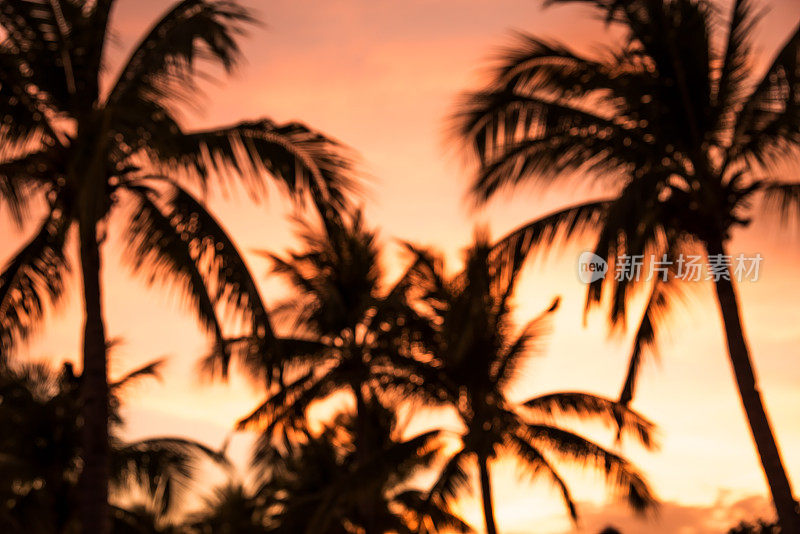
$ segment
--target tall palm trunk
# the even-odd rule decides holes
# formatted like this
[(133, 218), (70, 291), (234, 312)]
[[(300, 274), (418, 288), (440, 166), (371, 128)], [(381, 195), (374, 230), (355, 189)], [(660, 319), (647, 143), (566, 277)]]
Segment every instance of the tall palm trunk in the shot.
[[(716, 294), (724, 325), (729, 355), (739, 392), (749, 425), (771, 493), (783, 533), (800, 533), (800, 516), (780, 454), (756, 381), (755, 375), (744, 334), (735, 289), (731, 280), (721, 277), (715, 284)], [(707, 250), (710, 255), (725, 254), (725, 248), (721, 240), (707, 244)]]
[[(356, 399), (356, 431), (355, 440), (357, 464), (362, 466), (371, 460), (373, 442), (372, 437), (374, 429), (370, 427), (371, 423), (368, 410), (370, 409), (367, 405), (362, 386), (359, 382), (355, 382), (351, 385)], [(365, 488), (359, 492), (358, 501), (359, 512), (364, 522), (364, 527), (367, 534), (380, 533), (381, 529), (376, 514), (377, 510), (374, 509), (375, 497), (370, 493), (375, 488)]]
[(481, 492), (486, 530), (487, 534), (497, 534), (497, 530), (495, 522), (492, 498), (492, 493), (490, 477), (488, 465), (488, 459), (486, 455), (479, 455), (478, 460), (480, 476)]
[(81, 270), (83, 282), (85, 318), (83, 345), (83, 371), (81, 382), (83, 468), (80, 481), (79, 510), (83, 534), (108, 534), (110, 530), (110, 518), (108, 504), (109, 456), (108, 433), (108, 401), (109, 391), (107, 377), (106, 345), (102, 310), (100, 280), (100, 255), (95, 218), (90, 216), (83, 216), (79, 225)]

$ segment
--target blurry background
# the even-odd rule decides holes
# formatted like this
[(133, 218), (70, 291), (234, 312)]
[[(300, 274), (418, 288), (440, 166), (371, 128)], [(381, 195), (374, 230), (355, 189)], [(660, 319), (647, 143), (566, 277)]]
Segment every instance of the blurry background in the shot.
[[(245, 63), (234, 78), (209, 85), (200, 116), (187, 112), (187, 125), (229, 124), (243, 118), (271, 117), (279, 121), (300, 118), (357, 149), (369, 184), (363, 203), (370, 223), (381, 228), (387, 271), (397, 274), (402, 264), (396, 237), (444, 249), (455, 269), (477, 223), (488, 225), (495, 238), (530, 219), (597, 191), (532, 191), (499, 198), (482, 210), (475, 210), (466, 195), (471, 172), (446, 139), (446, 118), (459, 91), (478, 86), (493, 51), (509, 42), (511, 28), (550, 37), (583, 49), (608, 41), (608, 29), (582, 8), (543, 9), (535, 0), (441, 0), (371, 1), (248, 1), (266, 25), (252, 30), (244, 45)], [(648, 359), (633, 406), (660, 426), (663, 446), (657, 455), (625, 450), (648, 475), (664, 504), (659, 525), (635, 520), (622, 507), (603, 501), (602, 484), (575, 473), (570, 479), (588, 533), (612, 523), (624, 532), (715, 533), (739, 518), (769, 513), (765, 486), (730, 373), (720, 323), (709, 285), (693, 284), (688, 307), (678, 307), (662, 344), (660, 365)], [(195, 364), (208, 351), (209, 342), (167, 289), (148, 287), (118, 263), (119, 244), (111, 242), (104, 255), (107, 334), (125, 341), (112, 355), (112, 374), (120, 374), (163, 354), (169, 357), (163, 380), (131, 391), (127, 405), (130, 437), (181, 433), (218, 447), (236, 420), (256, 405), (262, 394), (234, 374), (230, 384), (201, 383)], [(768, 409), (791, 476), (800, 485), (800, 303), (798, 228), (775, 238), (777, 221), (764, 220), (736, 236), (731, 251), (763, 254), (760, 280), (739, 285), (744, 319)], [(585, 247), (575, 244), (530, 264), (517, 295), (520, 321), (540, 312), (559, 294), (563, 299), (546, 356), (534, 360), (515, 388), (519, 395), (559, 390), (580, 390), (616, 397), (623, 380), (630, 337), (608, 338), (599, 314), (582, 323), (584, 287), (576, 277), (576, 258)], [(268, 304), (279, 301), (284, 289), (266, 276), (268, 265), (253, 250), (283, 251), (293, 243), (290, 205), (279, 195), (257, 206), (241, 191), (230, 191), (227, 199), (213, 198), (209, 204), (246, 254)], [(514, 463), (500, 463), (494, 470), (496, 516), (507, 532), (527, 532), (534, 520), (537, 532), (566, 532), (572, 529), (556, 493), (518, 479)], [(57, 361), (78, 359), (81, 327), (80, 295), (74, 291), (19, 357)], [(114, 15), (115, 45), (110, 58), (111, 70), (165, 6), (163, 0), (119, 1)], [(800, 20), (800, 4), (794, 0), (774, 0), (755, 37), (763, 64)], [(8, 258), (26, 237), (3, 219), (0, 257)], [(230, 450), (234, 458), (244, 463), (251, 437), (237, 434)], [(481, 524), (477, 495), (460, 503), (467, 520)]]

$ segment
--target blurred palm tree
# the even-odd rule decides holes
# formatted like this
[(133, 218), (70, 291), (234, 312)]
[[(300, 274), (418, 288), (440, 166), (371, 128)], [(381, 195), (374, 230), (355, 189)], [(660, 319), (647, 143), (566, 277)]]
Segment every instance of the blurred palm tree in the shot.
[[(203, 62), (231, 71), (239, 57), (238, 39), (253, 17), (233, 0), (185, 0), (175, 3), (138, 43), (116, 77), (108, 77), (104, 63), (110, 38), (109, 17), (114, 0), (4, 0), (0, 8), (0, 118), (0, 199), (20, 225), (37, 213), (38, 226), (32, 239), (16, 254), (0, 275), (0, 350), (4, 356), (41, 320), (46, 300), (56, 301), (62, 293), (70, 263), (66, 253), (72, 228), (76, 227), (85, 307), (83, 404), (84, 434), (81, 503), (85, 523), (101, 534), (108, 532), (107, 484), (109, 475), (107, 367), (101, 293), (101, 249), (111, 214), (124, 205), (131, 210), (121, 220), (129, 247), (127, 255), (136, 270), (147, 273), (151, 281), (175, 280), (205, 327), (222, 343), (222, 329), (216, 311), (223, 304), (251, 323), (253, 333), (268, 341), (271, 331), (255, 286), (228, 235), (186, 187), (207, 188), (214, 176), (224, 188), (230, 175), (239, 176), (251, 196), (264, 196), (268, 174), (295, 197), (309, 191), (317, 204), (339, 205), (350, 183), (346, 175), (351, 165), (341, 146), (300, 123), (277, 124), (265, 119), (200, 131), (186, 131), (178, 117), (180, 108), (196, 107)], [(228, 356), (221, 352), (221, 367), (226, 366)]]
[(445, 500), (453, 498), (469, 484), (468, 465), (477, 462), (486, 528), (488, 534), (496, 534), (489, 467), (498, 454), (507, 453), (517, 458), (532, 476), (545, 476), (560, 490), (573, 521), (577, 519), (577, 509), (566, 484), (557, 470), (557, 461), (577, 464), (603, 472), (610, 487), (624, 498), (636, 512), (643, 512), (656, 503), (642, 475), (624, 458), (557, 424), (557, 417), (598, 420), (612, 426), (618, 420), (624, 433), (630, 434), (648, 448), (653, 446), (652, 424), (620, 403), (585, 393), (573, 392), (552, 393), (520, 402), (509, 400), (507, 393), (522, 365), (540, 347), (551, 314), (557, 309), (558, 299), (540, 316), (527, 323), (518, 334), (514, 334), (512, 299), (521, 264), (511, 265), (480, 233), (466, 255), (464, 271), (448, 280), (443, 272), (443, 261), (433, 253), (420, 250), (418, 281), (426, 290), (436, 332), (428, 351), (436, 357), (424, 386), (432, 398), (443, 400), (455, 409), (463, 425), (459, 446), (443, 468), (430, 494)]
[(214, 489), (211, 496), (205, 498), (201, 510), (190, 517), (186, 522), (185, 528), (187, 532), (201, 534), (265, 534), (269, 532), (266, 525), (266, 510), (261, 500), (257, 496), (253, 495), (240, 483), (232, 481)]
[[(718, 268), (712, 276), (738, 389), (781, 523), (786, 532), (800, 532), (800, 517), (756, 382), (742, 324), (727, 248), (733, 231), (748, 224), (755, 206), (778, 208), (785, 221), (800, 208), (800, 183), (791, 180), (791, 162), (800, 147), (800, 29), (798, 25), (760, 76), (754, 76), (753, 31), (763, 13), (751, 0), (734, 0), (729, 15), (705, 0), (549, 0), (549, 4), (582, 3), (598, 11), (608, 23), (622, 30), (623, 41), (597, 54), (582, 54), (563, 44), (524, 34), (505, 52), (486, 89), (466, 95), (456, 116), (457, 136), (479, 157), (480, 169), (472, 187), (475, 197), (483, 202), (505, 187), (530, 182), (544, 185), (567, 179), (573, 188), (579, 176), (600, 183), (613, 193), (603, 199), (565, 209), (548, 217), (549, 227), (537, 222), (538, 238), (550, 241), (561, 229), (600, 228), (595, 253), (609, 261), (611, 272), (615, 272), (615, 258), (650, 255), (671, 264), (669, 276), (656, 278), (638, 331), (621, 402), (630, 402), (643, 352), (655, 347), (656, 331), (674, 297), (680, 268), (679, 255), (700, 248)], [(612, 326), (624, 325), (626, 306), (637, 281), (626, 275), (618, 280), (598, 280), (589, 287), (587, 306), (601, 302), (603, 295), (610, 292)], [(531, 229), (524, 227), (507, 241), (509, 251), (527, 252)]]
[[(439, 432), (431, 431), (409, 438), (393, 412), (376, 402), (370, 402), (363, 406), (361, 414), (341, 413), (316, 433), (305, 429), (285, 438), (277, 447), (272, 435), (264, 434), (257, 443), (253, 460), (254, 471), (262, 481), (258, 494), (269, 511), (269, 531), (277, 534), (312, 533), (322, 534), (376, 532), (401, 534), (451, 532), (472, 532), (471, 528), (451, 512), (442, 500), (428, 500), (425, 493), (415, 487), (417, 475), (430, 467), (439, 452)], [(359, 430), (362, 426), (359, 419), (371, 425), (369, 456), (359, 454)]]
[[(280, 368), (281, 378), (260, 406), (239, 422), (239, 429), (259, 428), (268, 436), (283, 426), (302, 426), (308, 407), (339, 392), (348, 392), (355, 400), (355, 420), (359, 428), (355, 435), (356, 452), (366, 458), (371, 457), (376, 429), (368, 418), (361, 416), (370, 404), (382, 399), (385, 405), (396, 405), (399, 392), (408, 393), (416, 387), (409, 380), (417, 363), (414, 354), (421, 338), (415, 327), (428, 326), (409, 302), (410, 280), (406, 274), (388, 288), (384, 282), (375, 233), (365, 227), (361, 212), (343, 215), (328, 211), (321, 230), (304, 225), (301, 237), (306, 248), (285, 258), (267, 254), (274, 264), (274, 272), (287, 278), (296, 294), (272, 312), (290, 329), (290, 334), (277, 340), (277, 349), (286, 365)], [(259, 353), (259, 341), (246, 336), (230, 342), (230, 350), (250, 355)], [(266, 368), (253, 374), (259, 379), (271, 369)], [(364, 514), (371, 514), (369, 506), (364, 503)]]
[[(76, 507), (76, 489), (83, 466), (79, 388), (83, 377), (74, 375), (71, 364), (65, 364), (60, 373), (40, 362), (0, 368), (0, 424), (6, 429), (0, 437), (0, 519), (0, 531), (11, 533), (77, 533), (79, 524)], [(226, 463), (221, 454), (191, 440), (167, 437), (127, 442), (118, 437), (125, 421), (120, 416), (121, 394), (125, 388), (145, 377), (156, 376), (162, 361), (156, 361), (126, 375), (110, 385), (110, 487), (118, 504), (115, 510), (115, 523), (131, 525), (131, 517), (150, 517), (150, 525), (167, 524), (167, 518), (181, 502), (192, 483), (202, 460)], [(143, 506), (127, 509), (119, 506), (132, 498), (143, 500)]]

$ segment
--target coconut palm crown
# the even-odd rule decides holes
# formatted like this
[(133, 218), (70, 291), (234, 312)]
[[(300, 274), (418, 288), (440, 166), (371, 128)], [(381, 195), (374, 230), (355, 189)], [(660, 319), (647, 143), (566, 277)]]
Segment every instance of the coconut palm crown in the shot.
[[(480, 160), (472, 192), (481, 202), (516, 184), (599, 183), (608, 194), (549, 216), (548, 241), (564, 228), (567, 234), (596, 225), (599, 230), (594, 252), (608, 261), (613, 274), (617, 257), (651, 256), (672, 263), (668, 277), (655, 280), (637, 335), (621, 400), (630, 403), (643, 353), (655, 347), (657, 329), (679, 289), (679, 255), (699, 249), (721, 266), (713, 280), (737, 385), (780, 520), (786, 532), (800, 532), (800, 518), (759, 391), (743, 331), (730, 265), (725, 264), (731, 236), (765, 208), (780, 208), (784, 222), (798, 205), (800, 184), (788, 170), (796, 167), (800, 138), (800, 25), (796, 26), (778, 52), (761, 68), (754, 59), (752, 34), (763, 12), (748, 0), (736, 0), (728, 13), (706, 0), (552, 0), (549, 4), (579, 3), (599, 13), (610, 25), (622, 30), (622, 39), (598, 53), (586, 54), (556, 41), (523, 34), (504, 52), (485, 90), (466, 94), (455, 117), (456, 135)], [(644, 285), (629, 277), (608, 277), (589, 286), (587, 306), (609, 299), (611, 325), (623, 325), (631, 291)], [(523, 227), (508, 243), (508, 252), (527, 252), (532, 227)], [(541, 235), (541, 220), (535, 226)]]
[[(180, 118), (180, 110), (197, 105), (199, 81), (207, 76), (204, 65), (232, 71), (241, 55), (237, 41), (254, 18), (233, 0), (183, 0), (172, 5), (141, 39), (116, 73), (106, 69), (113, 0), (4, 0), (0, 6), (0, 204), (21, 225), (36, 221), (32, 236), (0, 273), (0, 356), (4, 357), (39, 324), (48, 301), (58, 301), (69, 279), (71, 245), (77, 243), (84, 302), (83, 371), (84, 463), (80, 493), (85, 527), (104, 534), (109, 530), (107, 491), (109, 474), (107, 358), (101, 294), (101, 248), (111, 224), (120, 222), (130, 264), (153, 281), (173, 280), (204, 326), (224, 348), (222, 325), (218, 313), (224, 307), (229, 317), (239, 317), (255, 334), (268, 341), (271, 327), (255, 286), (230, 238), (192, 192), (236, 179), (255, 197), (263, 197), (268, 176), (296, 196), (308, 191), (319, 205), (339, 205), (349, 184), (350, 160), (340, 145), (301, 123), (278, 124), (266, 118), (205, 130), (189, 130)], [(220, 350), (223, 368), (229, 358)]]

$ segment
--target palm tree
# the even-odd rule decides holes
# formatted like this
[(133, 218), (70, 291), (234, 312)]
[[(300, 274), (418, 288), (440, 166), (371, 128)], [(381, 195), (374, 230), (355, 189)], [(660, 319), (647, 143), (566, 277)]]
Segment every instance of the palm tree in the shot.
[[(0, 439), (0, 496), (4, 504), (0, 522), (3, 531), (12, 533), (73, 532), (78, 524), (75, 507), (75, 493), (82, 468), (82, 453), (79, 388), (83, 377), (75, 375), (70, 364), (65, 364), (60, 373), (39, 362), (0, 368), (0, 423), (6, 429)], [(143, 510), (157, 521), (161, 521), (179, 505), (192, 482), (202, 459), (226, 463), (221, 455), (196, 442), (182, 438), (166, 437), (127, 442), (118, 437), (125, 421), (120, 416), (121, 396), (125, 388), (143, 378), (157, 375), (161, 361), (156, 361), (126, 375), (110, 385), (110, 428), (111, 488), (117, 502), (124, 502), (129, 496), (138, 495), (145, 497)], [(115, 516), (121, 520), (135, 516), (135, 510), (116, 508)]]
[[(442, 500), (429, 501), (424, 492), (414, 486), (414, 478), (420, 471), (427, 470), (439, 453), (438, 432), (432, 430), (407, 439), (394, 413), (376, 402), (364, 405), (361, 414), (341, 413), (319, 431), (312, 432), (305, 428), (277, 444), (271, 435), (263, 433), (256, 445), (253, 460), (254, 472), (262, 481), (258, 493), (268, 510), (270, 532), (277, 534), (303, 532), (325, 534), (368, 532), (405, 533), (472, 532), (468, 525), (448, 510)], [(368, 457), (359, 453), (358, 431), (362, 424), (357, 419), (366, 420), (373, 428)]]
[(215, 488), (211, 496), (205, 498), (202, 510), (193, 515), (186, 523), (186, 532), (201, 534), (229, 533), (244, 534), (267, 534), (265, 507), (257, 496), (251, 494), (241, 483), (230, 481), (226, 484)]
[[(735, 380), (781, 524), (785, 532), (800, 532), (800, 516), (758, 388), (744, 333), (730, 267), (725, 264), (731, 234), (751, 220), (753, 205), (778, 205), (786, 217), (799, 198), (800, 184), (783, 179), (782, 166), (800, 149), (800, 25), (796, 28), (760, 78), (753, 77), (752, 31), (762, 14), (750, 0), (734, 0), (729, 17), (706, 0), (576, 0), (600, 12), (607, 22), (623, 30), (623, 40), (603, 54), (582, 54), (565, 45), (521, 33), (515, 46), (507, 50), (486, 89), (466, 95), (456, 116), (457, 136), (480, 158), (480, 168), (472, 189), (478, 200), (486, 200), (502, 188), (524, 182), (548, 184), (560, 178), (599, 180), (614, 194), (587, 204), (570, 207), (549, 217), (550, 228), (543, 234), (541, 221), (536, 225), (541, 236), (552, 238), (558, 225), (572, 229), (599, 221), (599, 236), (594, 252), (611, 262), (620, 255), (649, 255), (675, 263), (680, 254), (698, 246), (720, 267), (713, 278)], [(655, 282), (638, 332), (621, 401), (631, 401), (642, 352), (654, 346), (657, 327), (678, 287), (673, 276)], [(612, 325), (624, 324), (626, 305), (637, 281), (599, 280), (589, 287), (587, 305), (600, 302), (605, 291), (610, 292)], [(508, 240), (509, 249), (526, 252), (530, 228), (523, 228)], [(574, 0), (553, 0), (549, 3), (563, 4)]]
[(222, 331), (215, 309), (224, 304), (233, 312), (244, 312), (256, 335), (269, 339), (271, 331), (255, 288), (228, 236), (204, 208), (185, 188), (192, 184), (206, 189), (214, 177), (241, 176), (248, 191), (257, 198), (263, 194), (268, 174), (295, 196), (309, 191), (318, 204), (339, 204), (348, 185), (349, 161), (341, 146), (300, 123), (277, 124), (265, 119), (200, 131), (187, 131), (178, 119), (179, 109), (196, 102), (203, 61), (231, 70), (239, 58), (238, 38), (253, 18), (233, 0), (183, 0), (174, 4), (140, 41), (115, 78), (106, 78), (103, 64), (113, 0), (4, 0), (0, 9), (1, 40), (0, 45), (0, 147), (0, 197), (18, 223), (27, 222), (34, 206), (44, 203), (46, 210), (33, 237), (0, 273), (0, 350), (4, 356), (41, 320), (45, 301), (59, 299), (70, 267), (66, 250), (72, 227), (77, 227), (84, 304), (83, 367), (84, 468), (80, 499), (84, 524), (102, 534), (108, 532), (107, 482), (109, 476), (107, 367), (101, 293), (101, 249), (110, 215), (124, 205), (133, 211), (124, 222), (132, 263), (160, 281), (165, 274), (178, 282), (205, 327), (222, 343)]
[[(348, 392), (356, 401), (356, 421), (360, 427), (356, 435), (357, 453), (369, 458), (373, 428), (369, 420), (360, 416), (380, 397), (388, 405), (394, 405), (399, 392), (408, 393), (417, 387), (409, 380), (418, 364), (414, 356), (414, 347), (420, 342), (416, 327), (426, 325), (409, 301), (411, 280), (407, 274), (387, 288), (384, 282), (375, 232), (365, 228), (361, 212), (342, 215), (328, 211), (321, 231), (303, 224), (301, 235), (306, 250), (290, 254), (288, 258), (270, 255), (275, 273), (285, 276), (296, 292), (295, 296), (277, 307), (273, 314), (285, 321), (291, 335), (277, 339), (277, 350), (286, 366), (279, 368), (280, 380), (260, 406), (237, 424), (240, 429), (258, 428), (268, 435), (285, 424), (291, 427), (302, 423), (309, 405), (339, 392)], [(259, 354), (259, 341), (244, 337), (230, 342), (230, 350), (248, 355)], [(271, 373), (271, 367), (261, 369), (257, 377)], [(371, 511), (365, 502), (364, 514)]]
[(508, 399), (507, 392), (522, 364), (540, 344), (550, 316), (557, 307), (558, 300), (540, 316), (528, 322), (516, 336), (511, 317), (513, 310), (511, 300), (520, 270), (518, 265), (509, 265), (483, 234), (479, 234), (466, 256), (464, 270), (448, 281), (442, 271), (443, 262), (430, 252), (418, 251), (422, 258), (420, 276), (428, 290), (427, 298), (437, 333), (429, 349), (435, 358), (436, 379), (428, 379), (430, 393), (455, 408), (463, 426), (459, 447), (443, 468), (431, 495), (451, 499), (470, 482), (466, 469), (471, 461), (477, 463), (487, 533), (496, 534), (489, 467), (492, 460), (500, 453), (513, 454), (532, 475), (544, 475), (559, 488), (572, 518), (577, 520), (577, 511), (567, 486), (556, 469), (556, 460), (577, 463), (604, 472), (610, 487), (626, 498), (633, 509), (642, 512), (656, 503), (645, 480), (626, 459), (555, 423), (557, 416), (592, 418), (612, 425), (618, 419), (624, 432), (629, 433), (648, 447), (652, 446), (652, 424), (620, 403), (585, 393), (571, 392), (551, 393), (518, 403)]

